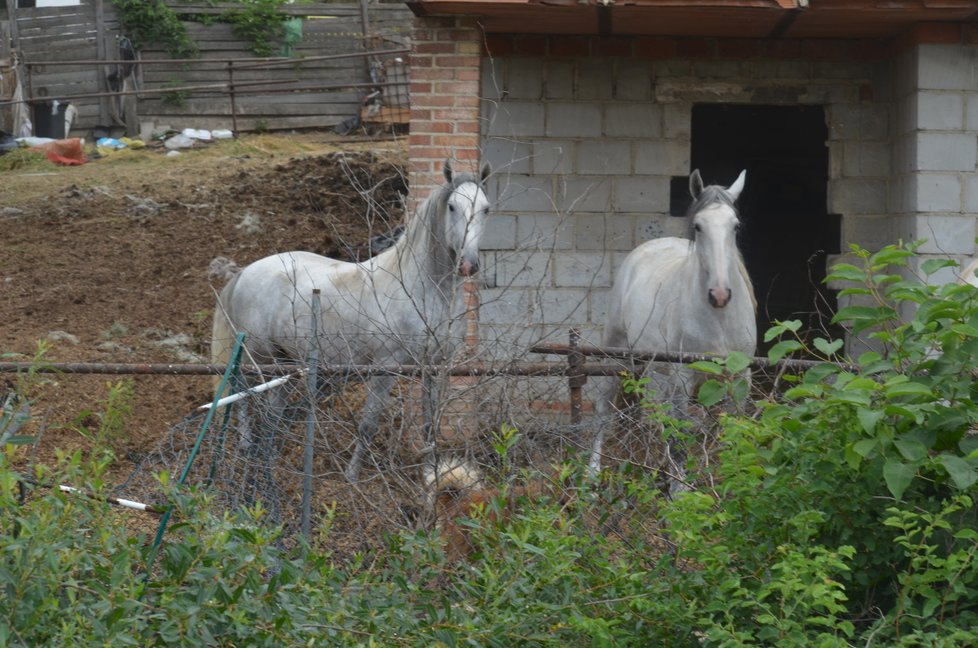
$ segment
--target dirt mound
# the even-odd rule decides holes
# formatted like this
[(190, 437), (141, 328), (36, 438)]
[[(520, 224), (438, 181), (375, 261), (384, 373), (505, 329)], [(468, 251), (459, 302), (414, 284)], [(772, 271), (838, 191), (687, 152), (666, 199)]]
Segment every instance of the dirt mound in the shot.
[[(66, 168), (43, 164), (0, 172), (0, 223), (5, 250), (0, 259), (0, 352), (20, 361), (32, 357), (38, 340), (49, 340), (49, 362), (190, 362), (207, 360), (215, 288), (207, 278), (212, 259), (223, 256), (243, 265), (277, 251), (306, 250), (350, 260), (364, 257), (403, 219), (402, 196), (405, 192), (404, 148), (399, 141), (336, 141), (321, 133), (281, 138), (259, 136), (217, 143), (170, 159), (157, 150), (122, 151), (79, 167)], [(190, 410), (209, 399), (209, 378), (136, 376), (136, 407), (117, 450), (121, 457), (140, 455)], [(46, 417), (38, 460), (51, 460), (55, 449), (85, 446), (76, 415), (96, 410), (105, 393), (106, 376), (54, 375), (38, 396)], [(0, 374), (0, 387), (12, 377)]]

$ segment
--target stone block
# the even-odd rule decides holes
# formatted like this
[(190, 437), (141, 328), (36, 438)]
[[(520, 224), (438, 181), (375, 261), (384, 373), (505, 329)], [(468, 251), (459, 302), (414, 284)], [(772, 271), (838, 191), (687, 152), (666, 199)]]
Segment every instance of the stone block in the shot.
[(847, 215), (856, 214), (881, 214), (886, 213), (887, 183), (885, 179), (842, 178), (831, 180), (829, 184), (829, 194), (828, 198), (829, 212)]
[(889, 175), (890, 169), (891, 146), (886, 142), (845, 141), (843, 145), (844, 155), (843, 172), (846, 177), (884, 177)]
[(572, 137), (577, 138), (600, 137), (602, 126), (602, 112), (600, 104), (594, 103), (571, 103), (554, 102), (546, 104), (546, 124), (545, 135), (552, 137)]
[(512, 174), (492, 176), (489, 181), (490, 198), (498, 211), (517, 212), (533, 212), (554, 213), (554, 207), (552, 181), (549, 176), (531, 176)]
[(604, 125), (604, 135), (609, 137), (630, 138), (657, 138), (662, 136), (662, 106), (649, 103), (632, 104), (627, 102), (619, 104), (609, 104), (605, 106)]
[(912, 200), (912, 211), (923, 212), (960, 212), (962, 207), (962, 191), (961, 180), (958, 175), (954, 174), (921, 173), (912, 177), (911, 182), (913, 187)]
[(611, 192), (612, 180), (607, 177), (593, 177), (566, 176), (557, 178), (557, 206), (560, 212), (564, 214), (583, 212), (592, 212), (605, 213), (611, 210)]
[(589, 298), (589, 321), (594, 325), (599, 326), (603, 326), (607, 320), (607, 312), (611, 291), (609, 287), (605, 289), (594, 289), (590, 291)]
[(581, 141), (577, 144), (575, 154), (575, 169), (578, 174), (587, 175), (628, 175), (631, 170), (631, 146), (629, 142), (606, 139)]
[(978, 163), (978, 139), (974, 133), (919, 133), (917, 140), (917, 150), (912, 170), (919, 171), (959, 171), (974, 172)]
[(480, 73), (481, 98), (488, 100), (501, 100), (504, 94), (505, 80), (505, 63), (506, 59), (496, 58), (483, 58), (481, 62), (481, 75)]
[(896, 224), (893, 218), (885, 216), (846, 216), (843, 220), (843, 247), (847, 249), (850, 244), (854, 244), (871, 251), (877, 251), (888, 245), (896, 243), (899, 237), (896, 233)]
[(978, 51), (973, 47), (958, 45), (947, 45), (925, 44), (919, 46), (917, 52), (917, 87), (921, 89), (942, 90), (960, 90), (971, 91), (978, 90)]
[(661, 141), (646, 141), (634, 143), (634, 163), (633, 172), (637, 175), (654, 175), (671, 176), (684, 175), (689, 172), (690, 158), (689, 141), (681, 141), (659, 140)]
[(546, 99), (565, 100), (572, 100), (574, 96), (574, 67), (572, 62), (549, 60), (546, 67), (545, 88), (544, 95)]
[(917, 127), (922, 130), (961, 130), (964, 125), (964, 98), (961, 94), (922, 92), (916, 96), (917, 110)]
[(514, 57), (508, 60), (506, 92), (508, 100), (539, 100), (543, 98), (544, 76), (544, 64), (541, 58)]
[(553, 174), (558, 175), (571, 173), (573, 168), (575, 143), (570, 140), (544, 140), (532, 142), (532, 168), (534, 174)]
[(494, 173), (503, 173), (529, 174), (532, 151), (532, 143), (520, 141), (511, 138), (489, 137), (484, 142), (482, 150), (482, 158), (491, 164)]
[(531, 321), (540, 323), (567, 327), (587, 324), (588, 290), (581, 288), (555, 288), (533, 291), (530, 300)]
[(649, 61), (629, 59), (619, 60), (615, 90), (615, 99), (629, 101), (647, 101), (651, 99), (651, 93), (653, 78), (651, 65)]
[(487, 135), (494, 136), (521, 138), (525, 139), (544, 135), (545, 113), (544, 106), (538, 102), (505, 101), (486, 106), (484, 113), (488, 122)]
[(978, 176), (974, 175), (967, 175), (964, 180), (964, 196), (963, 211), (972, 214), (978, 214)]
[(614, 82), (613, 63), (611, 59), (590, 57), (579, 60), (578, 65), (577, 91), (576, 98), (585, 101), (604, 101), (612, 99)]
[(574, 243), (574, 248), (578, 250), (602, 250), (625, 251), (631, 250), (634, 246), (634, 218), (611, 213), (597, 213), (589, 214), (585, 213), (575, 216)]
[(551, 215), (536, 214), (532, 215), (522, 215), (518, 217), (516, 231), (516, 249), (535, 250), (564, 250), (573, 248), (573, 239), (575, 218), (564, 215), (550, 214)]
[(553, 253), (553, 280), (555, 285), (565, 287), (583, 287), (587, 288), (606, 287), (610, 286), (611, 276), (610, 268), (611, 260), (607, 253), (592, 251), (565, 251)]
[(966, 99), (966, 114), (965, 118), (966, 122), (965, 129), (972, 131), (978, 131), (978, 93), (968, 93), (965, 95)]
[(910, 217), (914, 232), (914, 239), (927, 239), (917, 251), (922, 254), (961, 255), (973, 255), (975, 251), (976, 223), (974, 216), (970, 215), (950, 214), (935, 214), (925, 215), (919, 214)]
[(884, 104), (846, 103), (828, 105), (827, 112), (830, 139), (857, 140), (886, 140), (889, 135), (889, 107)]
[(663, 113), (663, 121), (662, 136), (667, 139), (672, 139), (688, 141), (691, 137), (692, 105), (688, 103), (671, 103), (662, 105)]
[(495, 287), (500, 288), (511, 287), (515, 288), (538, 287), (547, 287), (551, 285), (553, 277), (551, 263), (552, 254), (548, 251), (498, 251), (494, 253)]
[(669, 196), (670, 186), (669, 178), (664, 176), (636, 176), (615, 178), (613, 183), (612, 208), (619, 213), (668, 213), (670, 200)]
[(485, 230), (480, 241), (480, 250), (494, 250), (498, 249), (509, 250), (514, 249), (517, 244), (517, 216), (504, 214), (493, 213), (486, 222)]

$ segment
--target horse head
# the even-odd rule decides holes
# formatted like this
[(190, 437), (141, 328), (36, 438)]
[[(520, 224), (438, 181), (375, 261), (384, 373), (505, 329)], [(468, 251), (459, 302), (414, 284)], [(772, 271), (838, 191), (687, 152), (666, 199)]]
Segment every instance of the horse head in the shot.
[(487, 162), (482, 167), (478, 178), (469, 173), (454, 174), (450, 161), (446, 160), (444, 167), (444, 175), (450, 188), (445, 205), (445, 241), (458, 271), (463, 276), (472, 276), (479, 271), (479, 246), (490, 206), (485, 187), (486, 180), (492, 170)]
[(706, 274), (707, 300), (715, 308), (725, 308), (733, 297), (732, 285), (739, 275), (739, 253), (736, 246), (736, 234), (741, 224), (734, 204), (744, 188), (746, 171), (742, 171), (733, 184), (726, 188), (716, 185), (704, 186), (698, 168), (690, 176), (690, 192), (694, 200), (689, 211), (691, 234), (702, 271)]

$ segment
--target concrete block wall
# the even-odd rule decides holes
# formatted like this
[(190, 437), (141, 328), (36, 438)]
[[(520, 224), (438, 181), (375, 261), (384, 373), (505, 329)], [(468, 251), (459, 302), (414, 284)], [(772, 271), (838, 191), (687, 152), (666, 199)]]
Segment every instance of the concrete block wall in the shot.
[(844, 214), (844, 240), (875, 248), (892, 241), (889, 208), (889, 180), (892, 166), (893, 64), (885, 51), (866, 47), (819, 48), (816, 44), (786, 44), (743, 41), (732, 47), (727, 41), (651, 39), (607, 39), (488, 35), (482, 64), (481, 117), (483, 155), (495, 168), (491, 190), (497, 205), (485, 250), (487, 287), (483, 290), (482, 340), (501, 340), (504, 351), (543, 339), (565, 342), (568, 327), (579, 327), (586, 342), (600, 343), (609, 288), (617, 266), (629, 251), (648, 238), (684, 235), (686, 220), (669, 215), (670, 178), (689, 174), (692, 107), (698, 103), (810, 104), (824, 105), (829, 128), (830, 170), (829, 211)]
[(480, 338), (509, 357), (540, 339), (565, 342), (569, 326), (580, 327), (586, 342), (599, 342), (610, 283), (626, 252), (648, 238), (683, 234), (685, 222), (668, 214), (670, 177), (688, 174), (692, 107), (699, 103), (824, 106), (829, 133), (828, 212), (842, 215), (842, 249), (851, 242), (873, 250), (901, 239), (929, 238), (924, 253), (964, 258), (975, 253), (975, 215), (978, 211), (978, 62), (975, 44), (925, 28), (902, 43), (638, 38), (562, 37), (482, 34), (476, 22), (461, 19), (428, 18), (415, 20), (410, 148), (412, 197), (427, 195), (426, 188), (440, 182), (440, 164), (447, 155), (475, 167), (479, 157), (494, 164), (491, 191), (497, 206), (485, 238)]

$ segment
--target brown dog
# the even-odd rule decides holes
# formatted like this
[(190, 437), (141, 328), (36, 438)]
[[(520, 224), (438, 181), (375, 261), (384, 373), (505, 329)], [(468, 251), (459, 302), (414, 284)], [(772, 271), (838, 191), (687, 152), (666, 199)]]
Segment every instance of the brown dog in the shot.
[(524, 485), (514, 485), (504, 489), (486, 486), (481, 471), (470, 463), (460, 460), (448, 460), (436, 469), (426, 471), (425, 480), (429, 490), (429, 503), (434, 507), (436, 525), (445, 544), (446, 557), (453, 562), (470, 556), (474, 548), (469, 538), (469, 527), (461, 523), (461, 519), (473, 517), (480, 509), (486, 512), (485, 518), (491, 522), (510, 518), (522, 504), (521, 500), (560, 495), (560, 501), (567, 501), (556, 483), (546, 478), (535, 479)]

